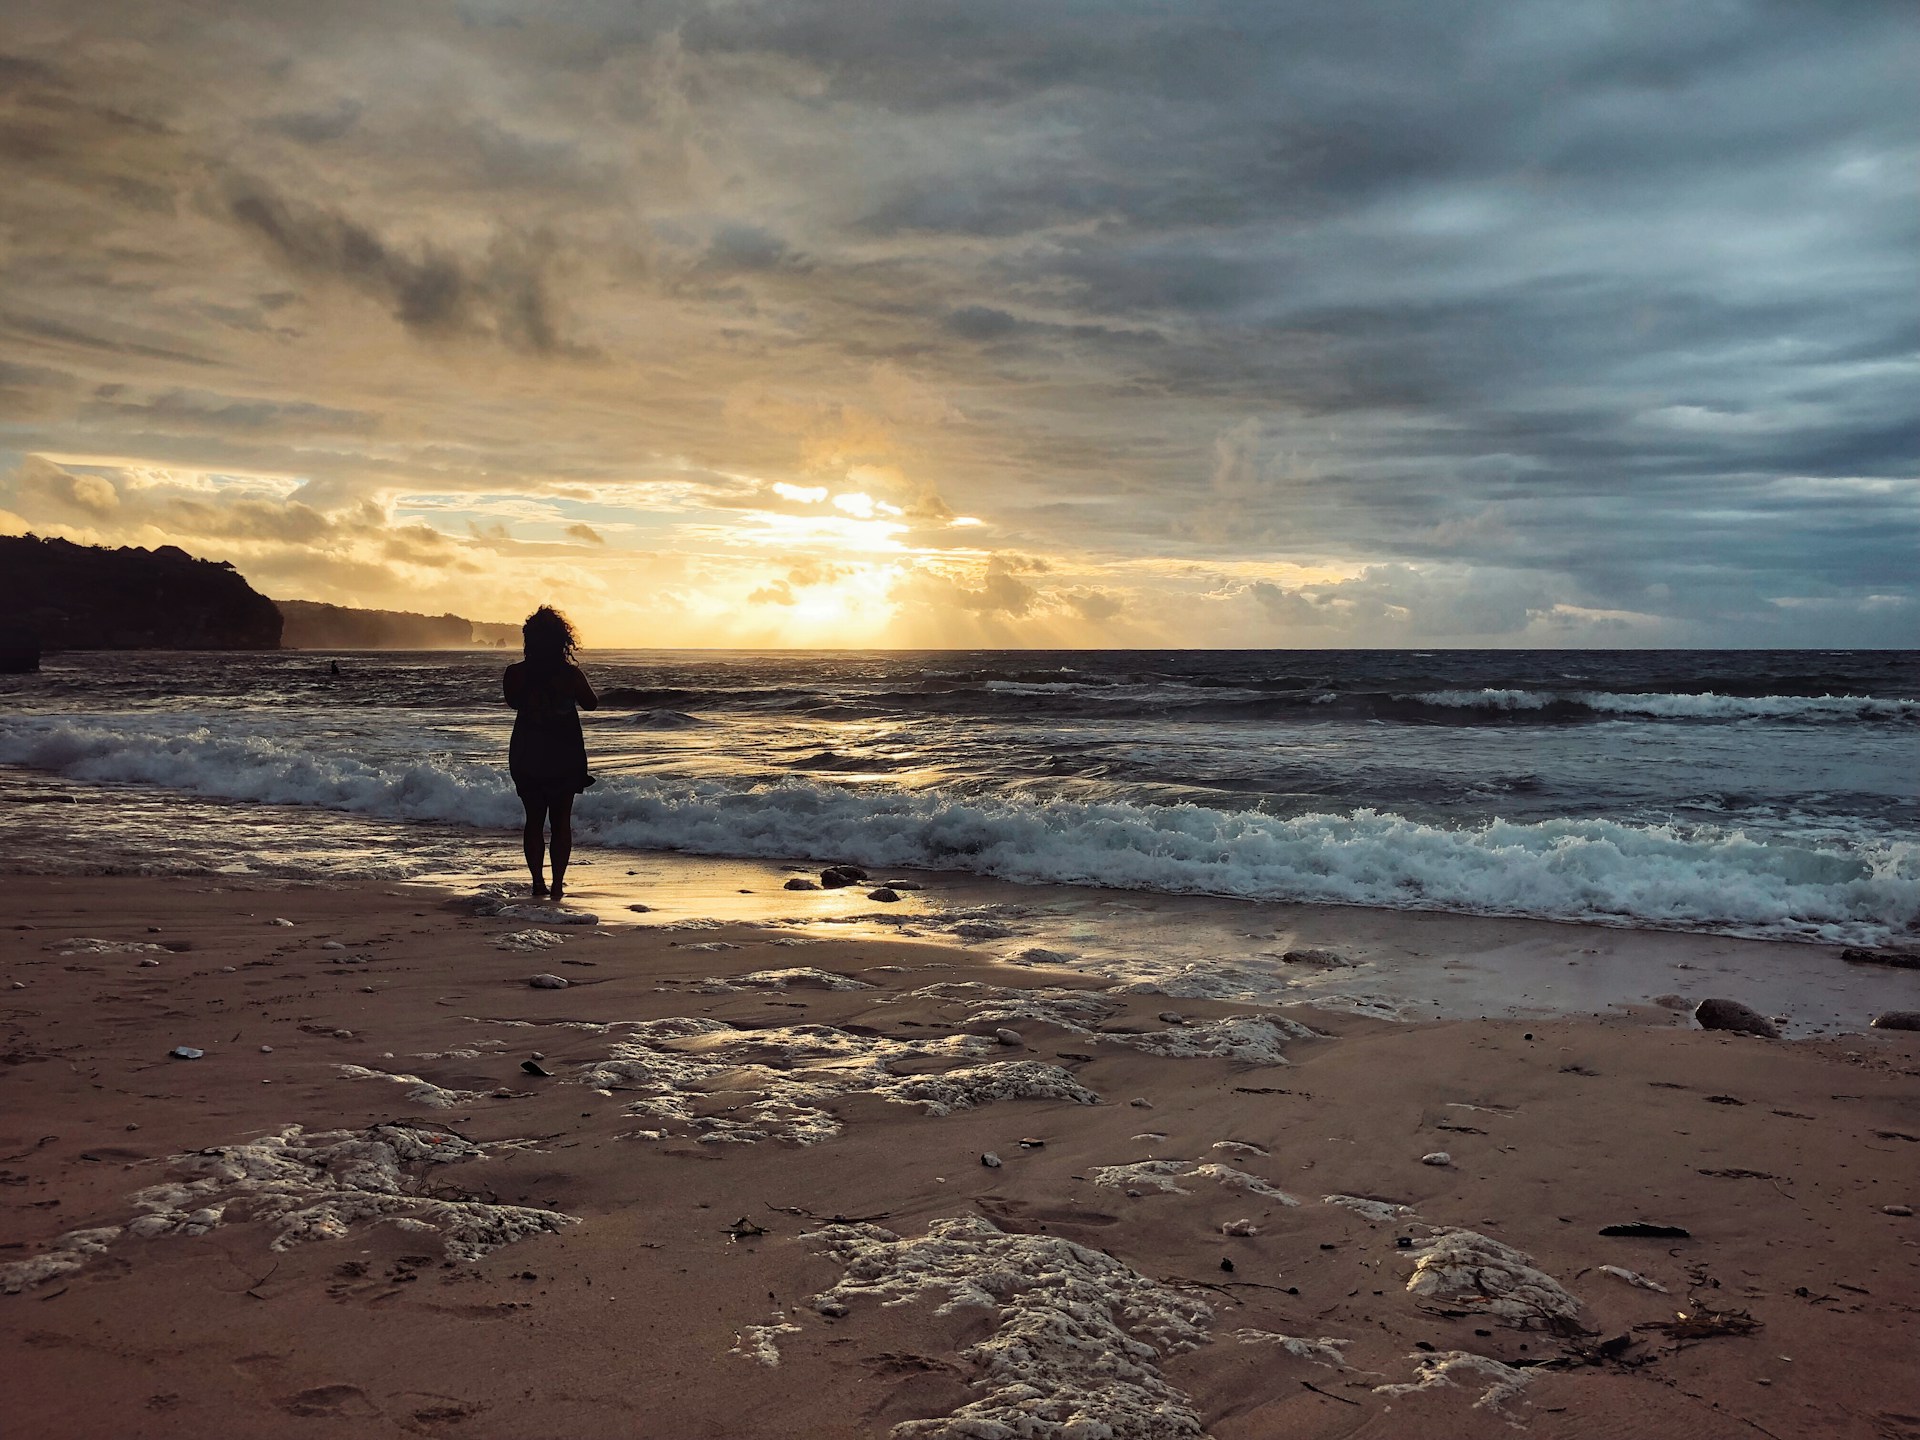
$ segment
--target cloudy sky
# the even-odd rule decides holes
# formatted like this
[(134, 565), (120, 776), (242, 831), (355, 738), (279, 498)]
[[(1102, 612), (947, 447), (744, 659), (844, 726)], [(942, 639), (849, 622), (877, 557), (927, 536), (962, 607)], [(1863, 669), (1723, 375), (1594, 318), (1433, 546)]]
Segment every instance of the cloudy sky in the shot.
[(269, 595), (507, 619), (554, 599), (601, 645), (1864, 645), (1920, 642), (1920, 14), (1907, 0), (1506, 0), (1037, 3), (1033, 0), (686, 0), (330, 0), (325, 4), (8, 0), (0, 38), (0, 529), (183, 548), (234, 562)]

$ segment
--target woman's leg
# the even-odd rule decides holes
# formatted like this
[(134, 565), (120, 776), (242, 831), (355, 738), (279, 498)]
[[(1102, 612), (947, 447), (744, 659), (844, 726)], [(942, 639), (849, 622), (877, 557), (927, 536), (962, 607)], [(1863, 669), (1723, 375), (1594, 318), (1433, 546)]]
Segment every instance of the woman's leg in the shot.
[(563, 896), (564, 878), (572, 850), (571, 820), (572, 794), (553, 798), (548, 806), (551, 823), (552, 896), (557, 903)]
[[(532, 883), (532, 893), (536, 898), (544, 896), (547, 890), (543, 875), (545, 843), (544, 831), (548, 806), (545, 801), (523, 794), (522, 798), (525, 817), (523, 832), (523, 848)], [(556, 854), (556, 881), (559, 868)]]

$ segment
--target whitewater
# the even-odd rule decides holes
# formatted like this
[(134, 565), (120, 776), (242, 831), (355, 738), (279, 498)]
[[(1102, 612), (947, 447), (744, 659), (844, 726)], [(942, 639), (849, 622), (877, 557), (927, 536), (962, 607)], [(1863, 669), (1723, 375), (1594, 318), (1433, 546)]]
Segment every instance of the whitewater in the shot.
[[(1912, 785), (1920, 739), (1912, 657), (1831, 655), (1702, 660), (1717, 688), (1675, 688), (1672, 658), (1358, 655), (1310, 666), (1299, 653), (1219, 656), (591, 656), (585, 662), (610, 702), (587, 726), (599, 780), (575, 811), (582, 840), (621, 850), (967, 872), (1020, 883), (1523, 917), (1870, 946), (1920, 933), (1920, 834)], [(520, 818), (503, 766), (507, 714), (493, 699), (500, 660), (478, 655), (342, 657), (355, 681), (328, 688), (324, 656), (56, 658), (47, 675), (9, 682), (0, 723), (0, 763), (71, 784), (181, 794), (247, 807), (319, 808), (388, 823), (511, 831)], [(165, 865), (166, 836), (154, 836), (154, 865)]]

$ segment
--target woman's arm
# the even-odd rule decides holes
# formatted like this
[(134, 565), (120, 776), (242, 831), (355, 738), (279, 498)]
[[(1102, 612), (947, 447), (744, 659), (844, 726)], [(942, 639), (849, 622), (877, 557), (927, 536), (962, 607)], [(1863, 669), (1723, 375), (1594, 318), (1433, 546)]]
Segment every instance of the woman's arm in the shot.
[(508, 667), (503, 675), (503, 697), (506, 704), (517, 711), (519, 707), (522, 691), (522, 676), (521, 665), (517, 663)]
[(570, 669), (575, 689), (575, 698), (582, 708), (590, 711), (598, 708), (598, 697), (584, 673), (577, 665)]

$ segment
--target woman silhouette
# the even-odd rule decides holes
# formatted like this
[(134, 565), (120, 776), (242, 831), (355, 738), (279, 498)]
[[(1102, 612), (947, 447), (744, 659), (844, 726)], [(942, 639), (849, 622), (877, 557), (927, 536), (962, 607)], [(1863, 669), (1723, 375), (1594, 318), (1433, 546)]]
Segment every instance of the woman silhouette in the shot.
[(541, 606), (523, 624), (524, 660), (508, 667), (503, 677), (504, 701), (517, 712), (509, 748), (509, 771), (525, 810), (524, 847), (534, 898), (545, 898), (550, 891), (543, 877), (545, 826), (551, 821), (552, 901), (563, 901), (565, 872), (572, 852), (571, 810), (575, 795), (595, 782), (588, 772), (583, 733), (576, 706), (597, 709), (597, 696), (575, 661), (577, 634), (564, 616), (550, 606)]

